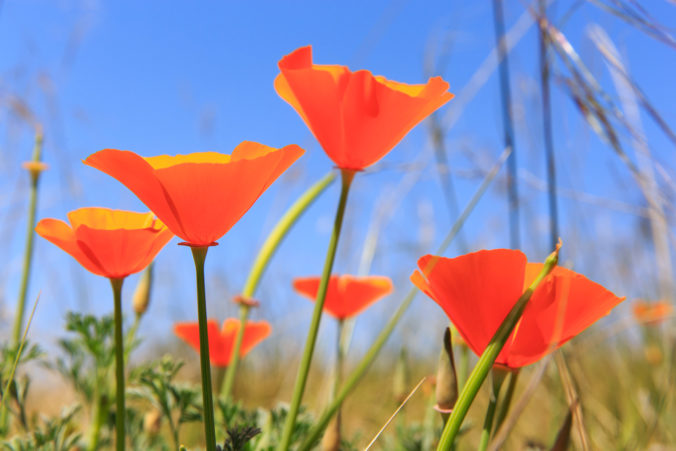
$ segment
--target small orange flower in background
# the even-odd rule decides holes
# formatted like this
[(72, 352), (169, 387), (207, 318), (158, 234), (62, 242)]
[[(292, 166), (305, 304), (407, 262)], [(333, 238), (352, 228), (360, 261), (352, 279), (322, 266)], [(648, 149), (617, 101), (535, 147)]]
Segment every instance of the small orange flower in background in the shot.
[[(379, 276), (358, 277), (349, 275), (338, 276), (334, 275), (330, 278), (324, 306), (324, 310), (337, 319), (342, 320), (359, 314), (369, 306), (385, 296), (391, 293), (393, 288), (391, 280), (387, 277)], [(295, 278), (293, 284), (295, 291), (314, 301), (316, 297), (320, 281), (320, 277)]]
[(650, 325), (656, 325), (663, 322), (672, 315), (673, 309), (672, 304), (666, 301), (661, 301), (649, 302), (639, 299), (634, 302), (633, 306), (633, 315), (637, 322)]
[[(208, 336), (210, 360), (213, 365), (224, 367), (229, 365), (231, 359), (236, 338), (241, 322), (237, 319), (229, 318), (225, 320), (222, 330), (219, 330), (216, 320), (208, 320), (207, 324), (208, 328)], [(243, 357), (270, 334), (271, 330), (270, 324), (265, 321), (256, 322), (247, 320), (240, 352), (240, 356)], [(175, 324), (174, 329), (175, 334), (186, 342), (192, 347), (199, 352), (200, 339), (199, 338), (199, 327), (197, 322), (185, 322)]]
[(295, 109), (305, 122), (330, 158), (340, 169), (361, 170), (375, 163), (390, 151), (411, 129), (454, 96), (447, 91), (450, 85), (439, 77), (433, 77), (424, 85), (412, 85), (391, 81), (365, 70), (352, 72), (346, 66), (313, 64), (311, 45), (298, 49), (280, 60), (279, 67), (281, 72), (275, 80), (275, 88), (278, 94)]
[[(472, 253), (455, 258), (448, 258), (426, 255), (418, 260), (419, 271), (415, 271), (411, 277), (412, 282), (442, 307), (469, 346), (477, 355), (481, 355), (500, 325), (523, 292), (532, 282), (542, 269), (542, 263), (528, 263), (525, 255), (517, 250), (497, 249)], [(522, 367), (536, 362), (549, 352), (559, 347), (602, 317), (623, 300), (600, 285), (573, 271), (557, 266), (540, 284), (533, 294), (525, 309), (522, 317), (495, 362), (510, 368)]]
[(244, 215), (263, 192), (293, 163), (305, 152), (299, 146), (291, 145), (278, 149), (253, 142), (245, 141), (236, 147), (231, 155), (209, 152), (172, 156), (142, 157), (130, 151), (106, 149), (89, 156), (84, 163), (100, 170), (115, 178), (128, 188), (171, 229), (173, 233), (193, 246), (212, 246)]
[(169, 242), (174, 235), (166, 226), (151, 213), (141, 213), (96, 207), (82, 208), (71, 212), (67, 215), (70, 225), (60, 220), (49, 218), (40, 220), (35, 229), (38, 234), (74, 257), (81, 265), (94, 274), (114, 279), (119, 279), (140, 271), (149, 265), (162, 248)]

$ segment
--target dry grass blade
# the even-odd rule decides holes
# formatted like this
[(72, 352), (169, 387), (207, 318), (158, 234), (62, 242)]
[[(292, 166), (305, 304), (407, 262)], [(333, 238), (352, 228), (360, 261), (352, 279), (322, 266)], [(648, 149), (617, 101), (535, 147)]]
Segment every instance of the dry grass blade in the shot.
[(566, 395), (567, 401), (573, 413), (573, 417), (580, 441), (580, 447), (585, 451), (590, 449), (589, 445), (590, 441), (585, 428), (582, 414), (582, 410), (579, 403), (579, 397), (573, 381), (572, 376), (568, 368), (563, 355), (559, 352), (555, 357), (560, 376)]
[(660, 24), (639, 4), (633, 0), (629, 3), (618, 0), (612, 0), (614, 6), (599, 0), (587, 0), (591, 3), (603, 10), (617, 17), (648, 35), (656, 40), (676, 49), (676, 39), (670, 35), (666, 28)]
[(526, 388), (518, 400), (514, 405), (507, 416), (488, 447), (486, 451), (497, 451), (501, 449), (509, 434), (516, 424), (521, 414), (528, 404), (534, 394), (536, 389), (544, 376), (547, 367), (553, 355), (549, 354), (540, 363), (537, 369), (531, 377)]
[(422, 385), (426, 380), (427, 376), (422, 378), (409, 394), (403, 401), (382, 427), (377, 433), (365, 449), (365, 451), (368, 451), (373, 445), (388, 426), (396, 416), (399, 412)]
[(576, 407), (577, 403), (570, 407), (563, 424), (558, 433), (555, 441), (550, 451), (564, 451), (568, 449), (570, 441), (570, 436), (572, 425), (573, 411)]

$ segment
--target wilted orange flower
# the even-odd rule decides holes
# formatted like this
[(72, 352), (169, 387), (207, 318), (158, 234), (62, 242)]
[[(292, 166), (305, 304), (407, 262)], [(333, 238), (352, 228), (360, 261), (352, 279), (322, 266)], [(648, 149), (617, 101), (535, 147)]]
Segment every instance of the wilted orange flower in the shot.
[[(471, 253), (455, 258), (448, 258), (426, 255), (418, 260), (419, 271), (415, 271), (411, 277), (412, 282), (440, 305), (473, 351), (478, 355), (482, 353), (499, 327), (526, 287), (530, 285), (542, 269), (542, 263), (528, 263), (525, 255), (517, 250), (498, 249)], [(550, 351), (559, 347), (602, 317), (623, 300), (600, 285), (573, 271), (557, 266), (538, 286), (527, 305), (521, 318), (495, 362), (511, 368), (520, 367), (534, 363)]]
[[(342, 320), (359, 314), (369, 306), (392, 292), (393, 287), (390, 278), (381, 276), (358, 277), (349, 275), (338, 276), (334, 275), (330, 278), (324, 306), (324, 310), (336, 318)], [(295, 290), (304, 296), (315, 301), (321, 277), (295, 278), (293, 284)]]
[[(216, 320), (208, 320), (207, 324), (208, 328), (208, 336), (210, 360), (213, 365), (225, 367), (229, 364), (232, 356), (236, 338), (241, 322), (237, 319), (229, 318), (224, 321), (222, 330), (218, 331), (218, 326)], [(271, 327), (269, 323), (265, 321), (256, 322), (252, 321), (247, 321), (239, 356), (243, 357), (259, 343), (267, 337), (271, 331)], [(199, 336), (199, 327), (197, 322), (184, 322), (175, 324), (174, 329), (175, 334), (186, 342), (192, 347), (199, 352), (200, 339)]]
[(294, 162), (305, 152), (295, 144), (277, 149), (253, 142), (245, 141), (236, 147), (231, 155), (209, 152), (172, 156), (142, 157), (130, 151), (106, 149), (89, 156), (84, 163), (100, 170), (115, 178), (126, 186), (178, 236), (192, 246), (207, 246), (215, 244), (248, 210), (263, 192)]
[(668, 318), (672, 313), (673, 307), (669, 302), (665, 301), (647, 302), (643, 300), (636, 300), (633, 305), (633, 313), (636, 320), (641, 323), (655, 325), (659, 324)]
[(72, 256), (83, 266), (92, 273), (114, 279), (119, 279), (140, 271), (150, 264), (155, 257), (173, 236), (169, 229), (151, 213), (140, 213), (96, 207), (78, 209), (67, 214), (70, 225), (60, 220), (49, 218), (40, 220), (35, 229), (38, 234), (61, 248)]
[(360, 170), (374, 164), (391, 150), (411, 129), (454, 96), (447, 91), (450, 85), (439, 77), (433, 77), (425, 85), (412, 85), (391, 81), (365, 70), (352, 72), (346, 66), (313, 64), (311, 45), (298, 49), (280, 60), (279, 67), (281, 72), (275, 80), (275, 88), (278, 94), (298, 112), (328, 155), (340, 169)]

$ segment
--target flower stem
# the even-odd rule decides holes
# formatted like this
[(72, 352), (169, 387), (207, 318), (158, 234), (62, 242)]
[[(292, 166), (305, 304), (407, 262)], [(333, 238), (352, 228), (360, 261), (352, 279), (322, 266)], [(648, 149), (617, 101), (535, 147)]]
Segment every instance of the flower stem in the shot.
[(204, 247), (191, 247), (196, 269), (197, 300), (200, 346), (200, 358), (202, 385), (203, 405), (204, 425), (206, 445), (207, 451), (216, 451), (214, 414), (212, 394), (211, 371), (207, 322), (204, 268), (208, 247)]
[(124, 343), (122, 327), (122, 314), (121, 297), (122, 287), (124, 279), (111, 278), (110, 280), (113, 291), (114, 299), (115, 340), (116, 376), (116, 449), (119, 451), (124, 451), (125, 447), (125, 418), (126, 414), (125, 407), (125, 385), (124, 362)]
[(470, 375), (462, 390), (451, 415), (445, 426), (436, 451), (446, 451), (450, 450), (469, 408), (484, 380), (488, 374), (500, 352), (520, 318), (535, 289), (556, 265), (558, 261), (559, 246), (555, 251), (548, 256), (541, 271), (533, 282), (519, 298), (490, 341)]
[(494, 368), (492, 372), (492, 378), (491, 391), (489, 401), (489, 403), (486, 414), (478, 448), (479, 451), (485, 451), (489, 443), (496, 410), (498, 403), (498, 399), (501, 386), (507, 374), (504, 370)]
[(277, 449), (287, 451), (289, 448), (293, 431), (305, 388), (318, 332), (329, 281), (334, 261), (350, 187), (355, 174), (352, 170), (341, 169), (342, 182), (340, 197), (335, 218), (333, 232), (331, 237), (322, 275), (318, 290), (312, 318), (301, 361), (288, 414), (284, 428), (281, 442)]
[(240, 326), (237, 332), (236, 338), (234, 346), (234, 351), (229, 365), (228, 366), (220, 388), (220, 393), (226, 400), (230, 398), (235, 379), (236, 371), (239, 362), (241, 346), (243, 341), (244, 333), (246, 328), (246, 324), (251, 307), (246, 304), (241, 304), (239, 309), (240, 313)]
[[(18, 345), (23, 329), (23, 323), (25, 311), (25, 305), (27, 294), (33, 251), (33, 244), (34, 240), (39, 180), (41, 171), (37, 170), (30, 170), (31, 183), (26, 240), (24, 254), (23, 271), (19, 297), (16, 309), (13, 331), (13, 343)], [(35, 141), (32, 159), (32, 162), (39, 163), (41, 159), (43, 136), (41, 131), (37, 131)]]
[[(287, 211), (277, 223), (262, 246), (250, 271), (242, 292), (243, 298), (251, 298), (255, 292), (262, 276), (275, 252), (292, 227), (300, 217), (319, 196), (336, 179), (336, 173), (331, 171), (305, 191)], [(240, 357), (240, 351), (247, 319), (251, 309), (249, 305), (241, 304), (240, 309), (241, 326), (236, 337), (232, 359), (227, 368), (225, 377), (221, 386), (220, 394), (228, 399), (231, 395)]]
[[(311, 429), (298, 449), (300, 451), (309, 451), (318, 439), (341, 404), (352, 391), (364, 375), (388, 339), (394, 329), (416, 296), (418, 290), (414, 285), (409, 292), (357, 366), (350, 374), (336, 397), (324, 411)], [(437, 250), (434, 254), (443, 254), (462, 228), (465, 222), (488, 188), (512, 150), (506, 148), (488, 173), (475, 193)]]
[(521, 369), (517, 368), (511, 372), (509, 379), (509, 383), (506, 391), (502, 400), (498, 406), (497, 415), (495, 419), (495, 423), (493, 431), (493, 434), (497, 433), (505, 418), (508, 412), (512, 401), (519, 375)]

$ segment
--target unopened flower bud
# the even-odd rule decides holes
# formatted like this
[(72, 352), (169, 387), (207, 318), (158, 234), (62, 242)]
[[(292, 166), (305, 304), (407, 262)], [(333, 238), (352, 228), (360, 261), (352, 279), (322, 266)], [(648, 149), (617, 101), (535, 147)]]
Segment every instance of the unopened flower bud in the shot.
[(443, 346), (439, 358), (436, 381), (436, 402), (435, 409), (442, 413), (444, 417), (449, 415), (455, 405), (458, 395), (457, 379), (453, 354), (450, 328), (446, 328), (443, 339)]
[(321, 451), (339, 451), (340, 449), (341, 433), (340, 414), (339, 414), (333, 418), (327, 427), (321, 442)]
[(156, 436), (159, 432), (161, 427), (162, 417), (162, 412), (158, 409), (153, 409), (145, 414), (144, 419), (143, 425), (143, 429), (146, 434), (150, 436)]
[(152, 262), (145, 270), (140, 278), (133, 296), (133, 308), (137, 316), (143, 315), (147, 309), (149, 304), (151, 292), (153, 264)]

